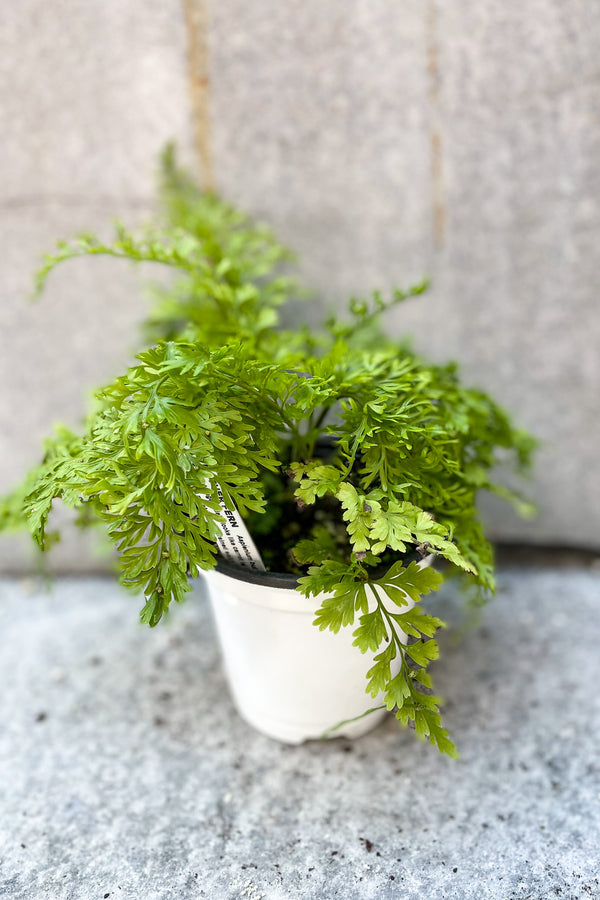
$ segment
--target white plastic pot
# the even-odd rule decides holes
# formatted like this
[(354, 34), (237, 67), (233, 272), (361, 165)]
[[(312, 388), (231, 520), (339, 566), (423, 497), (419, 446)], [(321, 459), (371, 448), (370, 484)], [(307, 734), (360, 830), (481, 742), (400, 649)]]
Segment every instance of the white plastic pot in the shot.
[[(323, 596), (307, 599), (295, 589), (293, 576), (257, 573), (228, 565), (225, 572), (215, 570), (205, 573), (228, 681), (236, 707), (243, 718), (258, 730), (283, 742), (295, 744), (324, 737), (358, 737), (375, 727), (385, 715), (385, 710), (379, 710), (355, 721), (335, 726), (357, 717), (381, 703), (366, 693), (366, 673), (373, 663), (373, 653), (363, 654), (353, 645), (352, 627), (343, 628), (338, 634), (320, 630), (313, 625), (315, 611), (321, 604)], [(427, 566), (431, 557), (420, 563)]]

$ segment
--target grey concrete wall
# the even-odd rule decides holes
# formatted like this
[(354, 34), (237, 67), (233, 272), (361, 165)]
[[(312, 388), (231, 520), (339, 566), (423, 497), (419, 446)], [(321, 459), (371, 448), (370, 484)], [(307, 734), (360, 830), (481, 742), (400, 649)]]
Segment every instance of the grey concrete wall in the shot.
[(506, 539), (597, 546), (600, 542), (600, 478), (597, 461), (600, 444), (600, 319), (597, 296), (600, 231), (600, 64), (600, 5), (592, 0), (536, 0), (532, 2), (405, 0), (284, 3), (229, 0), (211, 5), (210, 38), (212, 138), (216, 183), (224, 193), (271, 221), (302, 257), (305, 275), (328, 301), (430, 275), (434, 285), (429, 296), (395, 312), (392, 326), (415, 336), (417, 347), (437, 359), (458, 358), (468, 381), (488, 388), (543, 442), (533, 492), (541, 513), (536, 521), (524, 524), (495, 502), (485, 506), (494, 534)]
[[(189, 155), (193, 139), (189, 108), (187, 40), (183, 9), (177, 0), (105, 0), (82, 3), (77, 0), (22, 0), (14, 4), (4, 4), (0, 16), (0, 243), (0, 330), (2, 345), (0, 356), (0, 490), (5, 490), (38, 459), (40, 442), (56, 421), (77, 422), (84, 412), (89, 390), (121, 371), (136, 343), (134, 329), (143, 314), (144, 305), (135, 271), (118, 261), (86, 260), (70, 263), (52, 277), (45, 295), (35, 306), (27, 301), (41, 253), (52, 249), (57, 239), (86, 229), (108, 233), (112, 218), (135, 221), (148, 214), (152, 204), (157, 153), (164, 142), (175, 136)], [(73, 536), (55, 552), (55, 565), (74, 569), (103, 565), (89, 548), (90, 543)], [(27, 566), (31, 558), (30, 542), (0, 540), (0, 560), (4, 568)]]
[[(496, 536), (594, 547), (600, 544), (599, 422), (600, 324), (595, 293), (600, 227), (600, 68), (600, 6), (593, 0), (538, 0), (528, 3), (404, 0), (284, 3), (273, 0), (168, 0), (109, 0), (95, 3), (24, 1), (3, 10), (0, 49), (2, 140), (0, 147), (1, 306), (0, 489), (6, 489), (36, 458), (39, 441), (55, 420), (75, 421), (84, 408), (83, 393), (125, 364), (144, 305), (135, 274), (117, 264), (78, 262), (54, 274), (46, 296), (35, 308), (25, 303), (37, 257), (56, 239), (83, 228), (102, 228), (113, 215), (134, 221), (151, 208), (155, 154), (167, 138), (177, 138), (189, 160), (196, 157), (204, 181), (271, 223), (301, 256), (303, 273), (325, 303), (430, 275), (435, 283), (429, 296), (393, 314), (393, 328), (414, 334), (417, 347), (438, 359), (459, 358), (467, 380), (491, 389), (544, 443), (533, 488), (541, 513), (534, 523), (522, 523), (492, 503), (486, 510)], [(87, 568), (95, 564), (88, 548), (68, 541), (56, 565)], [(0, 560), (5, 568), (28, 565), (21, 543), (0, 543)]]

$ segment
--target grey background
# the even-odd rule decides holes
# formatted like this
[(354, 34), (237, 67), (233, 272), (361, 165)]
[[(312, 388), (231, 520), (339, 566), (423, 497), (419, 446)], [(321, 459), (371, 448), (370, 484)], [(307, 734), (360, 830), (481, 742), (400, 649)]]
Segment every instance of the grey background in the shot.
[[(430, 275), (435, 285), (427, 297), (393, 313), (393, 329), (414, 334), (417, 347), (437, 359), (460, 359), (466, 379), (490, 389), (542, 442), (533, 491), (541, 512), (536, 521), (523, 523), (494, 503), (485, 510), (495, 536), (517, 541), (599, 547), (598, 392), (600, 329), (595, 287), (600, 229), (600, 68), (600, 6), (593, 0), (533, 0), (529, 3), (468, 2), (320, 2), (125, 0), (87, 3), (24, 1), (3, 7), (0, 40), (2, 141), (0, 147), (1, 306), (0, 490), (7, 489), (36, 460), (40, 440), (57, 419), (75, 423), (84, 411), (85, 392), (123, 367), (136, 343), (135, 326), (145, 310), (138, 274), (126, 267), (98, 260), (75, 262), (53, 276), (46, 296), (34, 307), (26, 302), (36, 261), (56, 240), (85, 228), (104, 230), (114, 215), (133, 222), (151, 210), (156, 152), (173, 137), (206, 183), (271, 223), (300, 255), (303, 274), (325, 303)], [(56, 554), (55, 568), (88, 569), (104, 565), (87, 544), (70, 538)], [(11, 540), (0, 543), (0, 560), (7, 571), (32, 565), (25, 544)]]

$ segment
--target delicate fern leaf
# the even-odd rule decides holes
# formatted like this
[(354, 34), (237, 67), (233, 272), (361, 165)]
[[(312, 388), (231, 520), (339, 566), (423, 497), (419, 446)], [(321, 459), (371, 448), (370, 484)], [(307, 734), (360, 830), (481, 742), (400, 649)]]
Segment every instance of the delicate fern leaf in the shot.
[(333, 466), (325, 465), (313, 461), (309, 463), (292, 463), (290, 469), (294, 478), (299, 484), (295, 491), (295, 496), (306, 504), (314, 504), (316, 499), (326, 495), (336, 493), (341, 477), (341, 472)]
[(429, 698), (434, 701), (432, 709), (422, 707), (415, 709), (415, 725), (418, 737), (422, 738), (428, 738), (431, 744), (437, 747), (439, 751), (453, 758), (458, 758), (458, 752), (447, 731), (441, 724), (441, 719), (437, 705), (437, 698)]
[(422, 595), (438, 589), (443, 580), (442, 576), (431, 567), (420, 568), (416, 562), (412, 562), (405, 568), (401, 561), (392, 565), (384, 577), (374, 583), (381, 587), (392, 600), (400, 605), (406, 604), (406, 597), (410, 598), (413, 602), (417, 602)]
[(314, 623), (321, 630), (328, 629), (336, 633), (340, 628), (353, 624), (356, 612), (368, 613), (368, 602), (364, 582), (356, 579), (346, 563), (328, 561), (319, 566), (310, 567), (307, 575), (299, 579), (300, 590), (306, 596), (325, 594), (320, 607), (317, 611)]
[(49, 491), (41, 492), (36, 491), (27, 498), (24, 503), (24, 507), (27, 524), (32, 535), (36, 543), (42, 550), (46, 549), (46, 528), (53, 501), (53, 496)]
[(143, 624), (147, 624), (154, 628), (158, 624), (166, 610), (167, 605), (164, 594), (154, 590), (147, 598), (146, 602), (140, 613), (140, 620)]
[(439, 648), (437, 642), (431, 639), (426, 641), (422, 639), (406, 645), (406, 652), (411, 659), (419, 665), (426, 667), (430, 661), (437, 659), (439, 655)]
[(427, 545), (439, 555), (442, 556), (458, 567), (469, 573), (475, 574), (476, 570), (473, 564), (467, 560), (459, 550), (455, 543), (439, 535), (428, 533), (423, 543)]
[(323, 592), (328, 593), (335, 591), (343, 583), (353, 583), (353, 579), (348, 577), (348, 566), (344, 563), (332, 560), (327, 560), (322, 565), (309, 567), (307, 575), (298, 579), (301, 592), (307, 597), (316, 596)]
[(403, 701), (401, 705), (397, 707), (395, 715), (397, 720), (405, 727), (412, 721), (414, 721), (416, 713), (414, 698), (412, 691)]
[(432, 689), (432, 681), (431, 676), (427, 673), (425, 669), (414, 669), (411, 673), (411, 677), (418, 682), (424, 687), (428, 689)]
[(438, 618), (427, 614), (420, 608), (420, 604), (403, 613), (393, 614), (394, 619), (405, 633), (417, 637), (424, 635), (431, 637), (440, 629), (446, 627), (444, 622)]
[(387, 682), (386, 686), (385, 703), (388, 710), (390, 711), (396, 707), (401, 708), (411, 695), (411, 689), (406, 677), (404, 669), (401, 669), (394, 677)]
[(156, 262), (189, 272), (196, 272), (206, 267), (201, 244), (191, 235), (182, 230), (173, 230), (169, 232), (148, 232), (140, 237), (135, 236), (117, 222), (115, 227), (116, 235), (115, 239), (111, 244), (104, 243), (92, 235), (84, 234), (75, 240), (58, 242), (55, 253), (44, 255), (42, 266), (38, 270), (35, 277), (35, 296), (39, 295), (43, 289), (49, 275), (56, 266), (68, 260), (83, 256), (102, 255), (117, 257), (136, 262)]
[(380, 507), (373, 519), (370, 531), (370, 539), (374, 542), (371, 547), (373, 553), (380, 554), (388, 548), (405, 553), (407, 544), (413, 543), (414, 539), (410, 527), (410, 520), (403, 515), (399, 503), (394, 500), (390, 500), (387, 510)]
[(362, 653), (369, 651), (375, 651), (380, 647), (384, 640), (389, 639), (385, 621), (379, 609), (373, 611), (365, 614), (360, 617), (360, 625), (353, 633), (354, 638), (353, 645), (359, 648)]
[(347, 482), (343, 482), (339, 486), (337, 496), (343, 506), (343, 517), (346, 522), (347, 532), (355, 552), (365, 552), (370, 549), (370, 532), (374, 519), (380, 511), (380, 504), (373, 500), (367, 503), (367, 498), (357, 492), (353, 485)]
[(293, 548), (293, 556), (297, 563), (301, 565), (311, 563), (319, 564), (331, 559), (334, 560), (339, 556), (339, 549), (336, 540), (329, 530), (324, 526), (316, 526), (312, 531), (313, 537), (299, 541)]
[(391, 642), (386, 648), (374, 657), (374, 663), (367, 673), (367, 683), (366, 692), (373, 698), (378, 696), (381, 692), (385, 691), (391, 680), (391, 665), (397, 654), (396, 644)]
[(320, 607), (317, 611), (313, 624), (321, 630), (329, 629), (336, 634), (342, 627), (353, 625), (357, 611), (367, 612), (368, 604), (363, 584), (346, 578), (335, 590), (333, 594), (324, 598)]

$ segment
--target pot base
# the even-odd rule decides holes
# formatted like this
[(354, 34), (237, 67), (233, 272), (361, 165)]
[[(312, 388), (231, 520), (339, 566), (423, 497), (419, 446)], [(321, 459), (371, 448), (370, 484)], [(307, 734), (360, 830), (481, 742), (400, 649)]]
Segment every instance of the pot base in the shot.
[(336, 728), (334, 723), (327, 724), (311, 722), (306, 723), (286, 721), (273, 716), (266, 715), (262, 710), (253, 710), (247, 706), (243, 708), (239, 706), (234, 695), (234, 705), (241, 718), (256, 730), (270, 738), (289, 745), (299, 745), (308, 741), (316, 740), (320, 741), (337, 738), (356, 739), (375, 729), (387, 715), (387, 709), (378, 709), (353, 721), (343, 723)]

